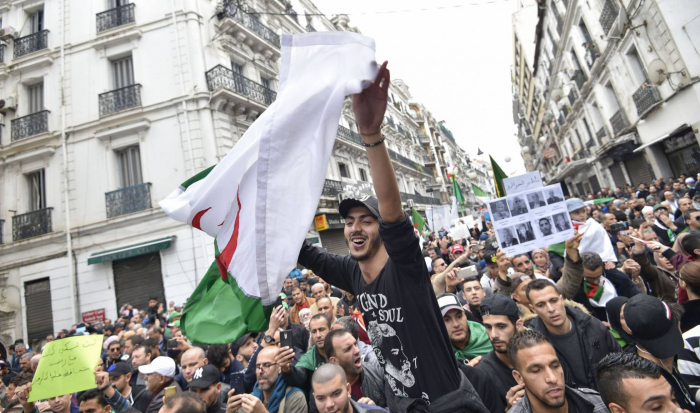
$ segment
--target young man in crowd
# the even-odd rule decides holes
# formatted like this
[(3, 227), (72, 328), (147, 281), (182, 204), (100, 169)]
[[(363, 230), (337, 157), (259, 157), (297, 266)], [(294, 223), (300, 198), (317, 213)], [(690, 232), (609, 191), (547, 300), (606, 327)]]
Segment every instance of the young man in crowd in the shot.
[(284, 380), (289, 384), (306, 390), (310, 388), (310, 382), (313, 371), (321, 365), (328, 362), (328, 357), (325, 351), (325, 337), (329, 333), (331, 325), (330, 319), (325, 314), (318, 314), (312, 317), (309, 325), (311, 337), (311, 341), (313, 345), (299, 360), (293, 367), (291, 364), (295, 355), (294, 350), (287, 347), (281, 348), (279, 352), (275, 353), (277, 358), (276, 362), (280, 367)]
[(313, 395), (316, 406), (319, 412), (324, 413), (353, 413), (376, 412), (388, 412), (388, 411), (373, 404), (371, 400), (364, 398), (356, 401), (351, 397), (352, 391), (352, 385), (348, 381), (344, 371), (341, 367), (335, 364), (331, 363), (322, 366), (314, 372), (312, 379)]
[(242, 364), (243, 368), (247, 368), (249, 362), (253, 354), (258, 347), (256, 340), (257, 334), (253, 334), (247, 333), (242, 336), (232, 343), (231, 342), (230, 350), (231, 354), (238, 362)]
[(538, 316), (529, 324), (530, 328), (539, 332), (545, 336), (559, 355), (559, 359), (564, 365), (563, 369), (566, 375), (566, 384), (571, 387), (578, 388), (582, 387), (595, 389), (595, 366), (604, 356), (611, 352), (621, 351), (620, 346), (602, 322), (576, 308), (565, 306), (564, 299), (555, 285), (545, 279), (539, 279), (529, 283), (526, 288), (526, 294), (530, 302), (530, 309)]
[(523, 329), (523, 321), (520, 317), (517, 304), (510, 298), (500, 294), (495, 294), (484, 299), (481, 305), (481, 312), (483, 319), (483, 324), (487, 332), (493, 348), (491, 352), (487, 353), (477, 365), (476, 368), (486, 373), (496, 385), (495, 390), (508, 410), (524, 395), (523, 386), (518, 384), (513, 376), (513, 365), (507, 354), (507, 346), (513, 336)]
[(515, 369), (513, 373), (515, 379), (525, 390), (524, 396), (510, 409), (508, 413), (542, 413), (546, 412), (569, 413), (591, 412), (596, 413), (608, 413), (607, 408), (600, 397), (595, 391), (587, 389), (578, 389), (566, 385), (565, 374), (557, 352), (542, 334), (535, 330), (524, 329), (513, 336), (508, 345), (508, 355)]
[(369, 362), (378, 363), (378, 361), (372, 347), (359, 339), (359, 325), (356, 320), (349, 316), (337, 318), (331, 328), (333, 330), (340, 329), (344, 329), (350, 332), (357, 341), (358, 346), (363, 362)]
[(192, 392), (196, 393), (205, 404), (207, 413), (226, 413), (226, 403), (221, 403), (220, 395), (222, 390), (221, 375), (219, 371), (212, 365), (206, 364), (196, 369), (193, 375), (193, 380), (189, 384), (189, 388)]
[(146, 386), (141, 385), (137, 385), (132, 388), (129, 383), (132, 373), (129, 364), (126, 362), (119, 362), (106, 369), (111, 383), (122, 396), (127, 399), (130, 405), (142, 412), (146, 411), (151, 393), (147, 390)]
[(655, 221), (652, 227), (660, 242), (665, 246), (672, 247), (678, 235), (681, 231), (669, 216), (670, 213), (668, 207), (663, 204), (659, 204), (654, 207), (654, 213)]
[(147, 365), (151, 363), (151, 349), (142, 345), (138, 345), (134, 350), (132, 354), (133, 356), (131, 361), (134, 369), (132, 375), (130, 382), (130, 386), (134, 387), (137, 385), (147, 385), (144, 379), (139, 373), (139, 367), (142, 366)]
[(366, 148), (377, 198), (345, 199), (339, 206), (340, 215), (345, 219), (345, 236), (350, 248), (350, 256), (338, 256), (305, 242), (299, 255), (299, 264), (320, 274), (332, 284), (357, 296), (369, 335), (394, 395), (388, 398), (389, 410), (400, 410), (399, 406), (413, 403), (435, 412), (470, 411), (486, 411), (474, 391), (466, 391), (467, 379), (458, 371), (429, 277), (412, 223), (402, 209), (396, 176), (381, 131), (386, 109), (390, 77), (385, 63), (380, 69), (375, 82), (361, 93), (353, 96), (353, 108), (361, 137)]
[(290, 311), (290, 318), (293, 323), (300, 324), (299, 311), (306, 308), (310, 309), (313, 304), (315, 304), (315, 299), (306, 296), (300, 287), (294, 287), (292, 290), (292, 297), (293, 305)]
[(472, 366), (479, 362), (477, 358), (482, 357), (492, 350), (492, 347), (485, 329), (479, 322), (468, 321), (466, 311), (461, 305), (456, 295), (447, 293), (439, 296), (438, 301), (445, 325), (448, 332), (456, 360), (461, 363), (471, 363)]
[(663, 376), (658, 365), (633, 353), (612, 353), (605, 357), (597, 366), (596, 379), (602, 400), (608, 407), (611, 413), (642, 413), (665, 412), (681, 413), (679, 404), (671, 386)]
[(486, 294), (478, 278), (476, 277), (465, 278), (462, 284), (462, 295), (465, 300), (461, 302), (465, 302), (469, 305), (469, 310), (477, 322), (482, 323), (482, 316), (480, 312), (480, 306)]

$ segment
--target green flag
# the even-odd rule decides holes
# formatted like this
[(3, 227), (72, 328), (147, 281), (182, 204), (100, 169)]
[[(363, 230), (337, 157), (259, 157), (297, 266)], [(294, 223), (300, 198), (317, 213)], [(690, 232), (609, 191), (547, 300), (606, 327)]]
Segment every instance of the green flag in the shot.
[(489, 156), (491, 163), (497, 195), (498, 197), (502, 197), (507, 196), (503, 186), (503, 179), (509, 177), (505, 173), (501, 168), (491, 156)]
[(594, 200), (594, 203), (597, 204), (602, 204), (610, 202), (614, 200), (616, 198), (610, 197), (606, 198), (599, 198)]
[(460, 204), (464, 203), (464, 198), (461, 189), (458, 184), (456, 180), (454, 174), (452, 177), (452, 183), (453, 195), (454, 195), (456, 199), (458, 204)]
[(412, 208), (412, 219), (415, 233), (420, 237), (425, 239), (426, 238), (426, 234), (424, 230), (425, 225), (425, 221), (422, 217), (416, 210), (415, 208)]
[(484, 204), (486, 204), (487, 203), (489, 199), (488, 194), (487, 194), (480, 188), (476, 185), (472, 183), (472, 190), (475, 195), (480, 202)]

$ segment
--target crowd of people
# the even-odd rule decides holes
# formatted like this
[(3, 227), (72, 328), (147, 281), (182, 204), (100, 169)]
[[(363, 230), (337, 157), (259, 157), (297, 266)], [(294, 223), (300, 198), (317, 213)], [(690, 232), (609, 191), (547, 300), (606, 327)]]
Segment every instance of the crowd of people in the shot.
[(408, 213), (404, 212), (393, 168), (381, 132), (390, 77), (385, 63), (372, 86), (353, 98), (353, 108), (371, 167), (376, 196), (342, 200), (339, 207), (350, 255), (334, 255), (305, 241), (298, 257), (299, 267), (286, 278), (265, 332), (250, 332), (229, 344), (193, 343), (180, 330), (181, 305), (166, 306), (154, 297), (143, 311), (124, 304), (117, 319), (91, 325), (77, 325), (46, 338), (47, 342), (81, 334), (104, 334), (103, 354), (95, 371), (95, 389), (28, 403), (33, 373), (41, 363), (40, 348), (33, 351), (18, 339), (0, 366), (5, 387), (0, 402), (5, 411), (72, 413), (125, 412), (269, 413), (334, 412), (578, 412), (699, 412), (700, 365), (698, 348), (700, 339), (700, 214), (695, 182), (687, 178), (600, 193), (587, 200), (572, 198), (565, 200), (575, 234), (565, 242), (513, 256), (504, 254), (486, 214), (464, 238), (454, 239), (446, 228), (435, 232), (424, 242), (417, 237)]

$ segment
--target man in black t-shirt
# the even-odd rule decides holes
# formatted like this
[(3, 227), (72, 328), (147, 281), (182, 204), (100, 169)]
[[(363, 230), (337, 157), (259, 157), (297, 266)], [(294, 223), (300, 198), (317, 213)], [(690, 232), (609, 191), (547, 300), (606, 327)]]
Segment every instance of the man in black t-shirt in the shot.
[[(360, 133), (366, 148), (377, 198), (366, 196), (360, 199), (345, 199), (339, 206), (340, 215), (345, 219), (344, 233), (350, 249), (350, 256), (335, 255), (305, 242), (300, 252), (299, 263), (319, 274), (328, 282), (356, 296), (377, 358), (384, 370), (388, 408), (392, 411), (429, 409), (433, 412), (487, 412), (468, 380), (459, 372), (420, 248), (412, 223), (401, 207), (401, 199), (394, 171), (381, 132), (387, 101), (387, 95), (390, 79), (385, 63), (380, 69), (376, 81), (360, 94), (353, 96), (353, 108)], [(285, 349), (280, 352), (280, 357), (285, 358), (290, 350)]]

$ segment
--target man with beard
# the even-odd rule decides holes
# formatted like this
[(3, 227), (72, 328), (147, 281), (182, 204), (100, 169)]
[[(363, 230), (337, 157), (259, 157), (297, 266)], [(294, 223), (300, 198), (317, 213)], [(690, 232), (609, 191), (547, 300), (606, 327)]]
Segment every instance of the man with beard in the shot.
[(160, 356), (154, 359), (150, 364), (141, 366), (138, 369), (140, 373), (146, 376), (146, 383), (147, 388), (152, 395), (145, 413), (158, 413), (163, 404), (164, 391), (166, 387), (173, 386), (176, 388), (176, 392), (182, 392), (180, 386), (174, 381), (175, 371), (175, 362), (171, 358)]
[(562, 413), (577, 412), (608, 413), (608, 409), (598, 394), (594, 391), (586, 389), (576, 389), (565, 385), (564, 374), (561, 364), (553, 347), (542, 334), (534, 330), (524, 329), (514, 335), (507, 347), (508, 356), (515, 369), (513, 375), (518, 384), (524, 387), (525, 395), (510, 409), (508, 413), (524, 413), (557, 412)]
[(109, 377), (111, 383), (121, 395), (125, 397), (131, 406), (144, 413), (148, 404), (148, 400), (151, 395), (146, 388), (146, 386), (138, 385), (132, 388), (129, 384), (132, 372), (127, 362), (122, 361), (112, 365), (107, 370)]
[[(257, 381), (251, 394), (235, 394), (232, 389), (227, 404), (227, 411), (234, 412), (243, 407), (247, 412), (266, 413), (308, 413), (306, 398), (301, 390), (288, 384), (282, 375), (278, 356), (279, 348), (275, 346), (270, 346), (258, 351), (255, 368)], [(280, 406), (284, 402), (284, 409), (280, 412)]]
[(343, 297), (341, 298), (336, 306), (337, 314), (338, 317), (351, 316), (354, 311), (358, 308), (358, 303), (356, 297), (351, 293), (343, 290)]
[(293, 305), (290, 311), (290, 318), (293, 323), (300, 324), (299, 311), (306, 308), (311, 309), (311, 305), (315, 304), (315, 299), (310, 297), (306, 297), (305, 293), (301, 289), (300, 287), (294, 287), (292, 290), (292, 297)]
[(317, 369), (313, 376), (312, 381), (314, 398), (318, 411), (322, 413), (353, 413), (376, 412), (387, 412), (387, 410), (371, 404), (366, 400), (355, 401), (351, 396), (352, 385), (348, 381), (344, 370), (339, 366), (335, 364), (327, 364)]
[(188, 388), (198, 395), (200, 399), (204, 402), (208, 413), (226, 413), (226, 404), (220, 402), (220, 394), (222, 389), (221, 376), (220, 372), (212, 365), (206, 364), (196, 369), (193, 375), (193, 379)]
[(372, 344), (383, 367), (393, 394), (388, 393), (389, 410), (400, 410), (399, 404), (420, 409), (428, 409), (436, 413), (459, 411), (486, 411), (466, 377), (460, 374), (450, 349), (450, 342), (431, 285), (429, 276), (411, 220), (403, 211), (398, 184), (381, 130), (386, 110), (390, 77), (385, 62), (379, 70), (376, 81), (361, 93), (352, 96), (355, 119), (368, 156), (376, 197), (365, 196), (360, 199), (344, 199), (339, 206), (340, 215), (345, 219), (344, 234), (350, 248), (350, 256), (335, 255), (304, 241), (298, 260), (301, 265), (323, 275), (326, 281), (357, 296)]
[(449, 335), (456, 360), (462, 363), (467, 363), (472, 362), (471, 366), (478, 362), (476, 359), (485, 355), (493, 349), (485, 329), (482, 325), (477, 322), (467, 320), (466, 310), (462, 307), (456, 295), (447, 293), (438, 296), (438, 302), (444, 320), (444, 324)]
[(231, 354), (238, 361), (242, 364), (244, 368), (247, 368), (249, 362), (253, 354), (258, 347), (256, 340), (257, 334), (253, 333), (247, 333), (242, 336), (232, 343), (230, 347)]
[(279, 325), (273, 325), (271, 322), (268, 329), (263, 335), (261, 343), (263, 342), (272, 343), (274, 334), (278, 329), (287, 330), (292, 330), (292, 335), (293, 347), (300, 349), (303, 353), (307, 351), (310, 337), (309, 332), (303, 325), (291, 322), (288, 312), (283, 306), (277, 306), (273, 311), (270, 318), (270, 321), (274, 320), (279, 322)]
[[(299, 360), (295, 366), (290, 365), (295, 355), (294, 350), (287, 347), (280, 348), (276, 361), (281, 370), (284, 380), (290, 385), (304, 389), (310, 388), (309, 384), (314, 370), (323, 364), (327, 363), (328, 358), (324, 348), (325, 338), (330, 330), (331, 324), (330, 319), (324, 314), (318, 314), (312, 317), (309, 325), (310, 329), (312, 346)], [(259, 358), (257, 363), (260, 363)]]
[(133, 350), (132, 355), (132, 365), (134, 369), (132, 376), (130, 380), (130, 384), (133, 388), (137, 385), (146, 385), (145, 379), (139, 375), (138, 368), (144, 365), (150, 364), (151, 360), (152, 353), (150, 348), (142, 345), (139, 345)]
[(496, 391), (508, 410), (524, 395), (523, 386), (517, 384), (513, 376), (513, 365), (507, 355), (507, 346), (514, 334), (523, 329), (523, 321), (520, 317), (517, 304), (512, 299), (500, 294), (495, 294), (484, 299), (481, 304), (481, 311), (483, 319), (483, 323), (493, 347), (493, 350), (483, 357), (482, 361), (476, 366), (477, 370), (481, 370), (490, 376), (495, 384)]

